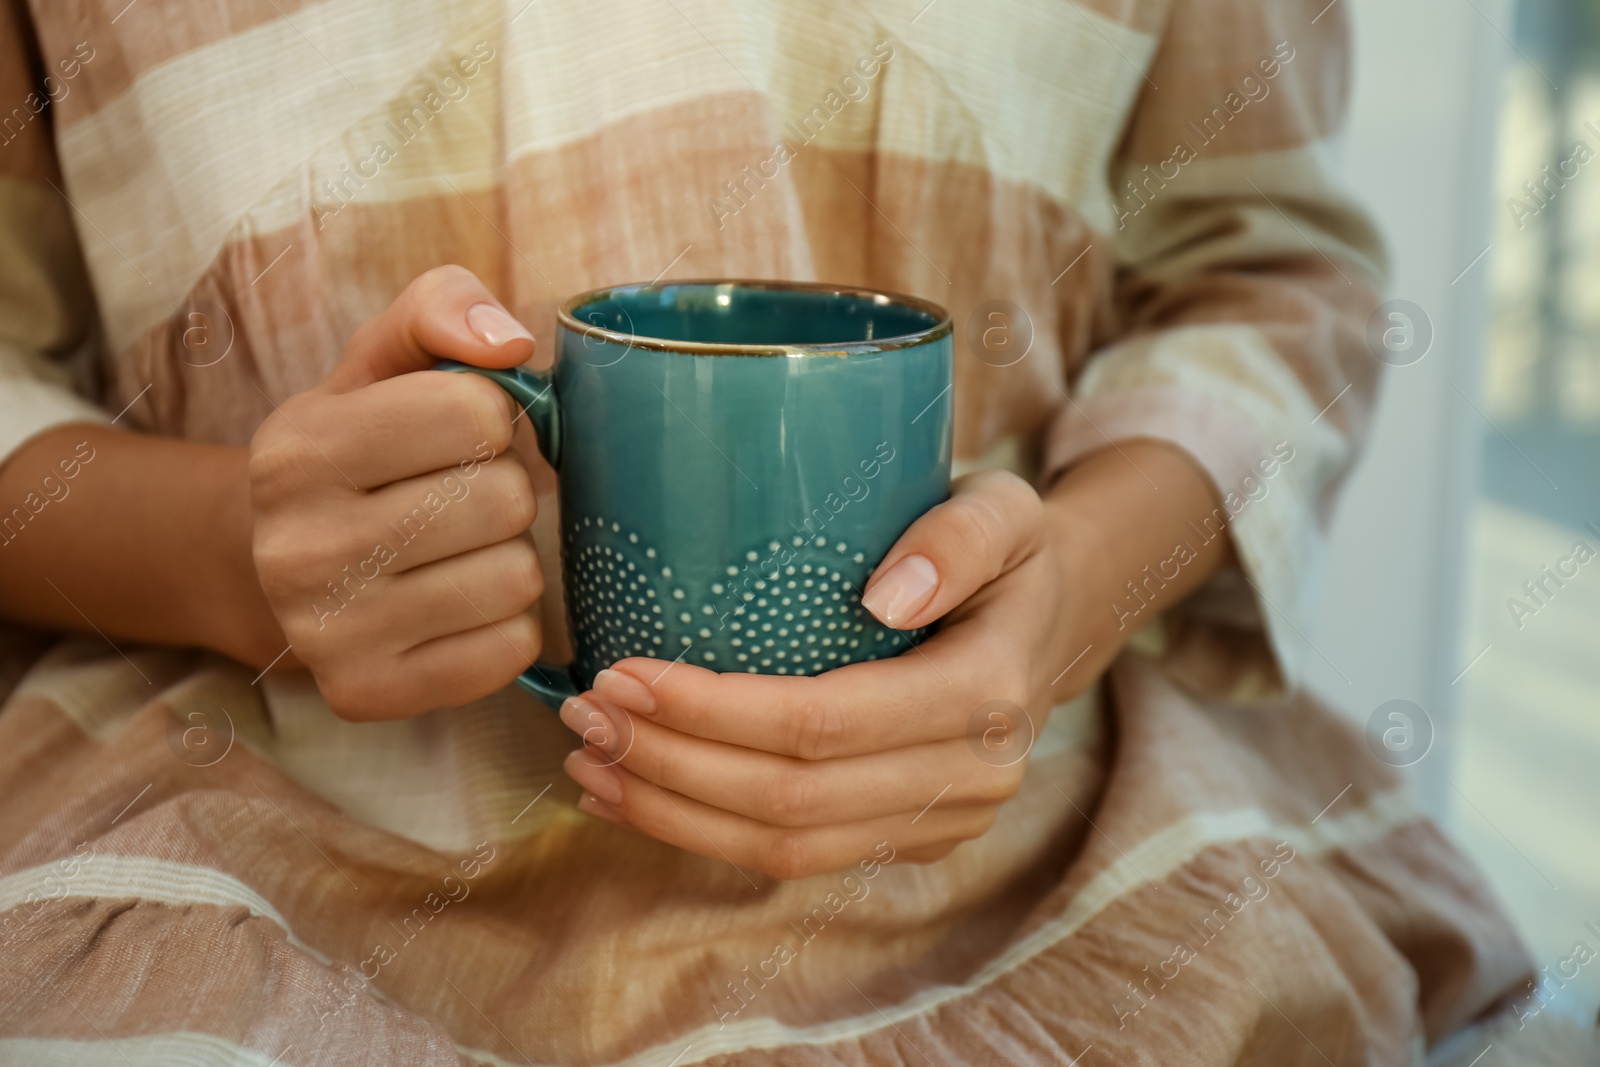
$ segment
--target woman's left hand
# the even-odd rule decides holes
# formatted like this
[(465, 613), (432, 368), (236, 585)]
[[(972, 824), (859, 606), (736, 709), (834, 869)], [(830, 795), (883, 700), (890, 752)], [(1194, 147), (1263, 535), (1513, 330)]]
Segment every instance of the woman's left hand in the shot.
[(987, 472), (960, 479), (950, 500), (932, 509), (901, 536), (864, 590), (864, 605), (886, 624), (905, 631), (944, 620), (937, 633), (897, 657), (845, 666), (814, 677), (720, 674), (695, 666), (634, 657), (600, 673), (593, 691), (568, 701), (560, 714), (587, 743), (568, 757), (566, 769), (588, 792), (579, 808), (697, 853), (788, 880), (848, 867), (888, 840), (900, 860), (930, 861), (986, 831), (1023, 781), (1027, 750), (1053, 705), (1085, 687), (1098, 670), (1062, 670), (1085, 648), (1073, 619), (1090, 610), (1074, 593), (1038, 494), (1010, 473)]
[[(1187, 453), (1164, 441), (1134, 440), (1086, 456), (1057, 480), (1045, 498), (1010, 473), (986, 472), (957, 480), (952, 498), (913, 523), (881, 563), (864, 591), (865, 607), (897, 630), (942, 623), (933, 637), (893, 658), (841, 667), (811, 678), (725, 673), (647, 658), (625, 659), (597, 676), (593, 691), (565, 703), (561, 718), (587, 742), (567, 758), (566, 771), (588, 791), (579, 808), (688, 850), (787, 879), (847, 868), (888, 842), (899, 861), (930, 862), (986, 831), (1022, 783), (1029, 752), (1051, 709), (1088, 689), (1138, 628), (1176, 604), (1234, 558), (1230, 536), (1195, 532), (1225, 513), (1211, 479)], [(1180, 569), (1154, 580), (1149, 569), (1179, 555)]]

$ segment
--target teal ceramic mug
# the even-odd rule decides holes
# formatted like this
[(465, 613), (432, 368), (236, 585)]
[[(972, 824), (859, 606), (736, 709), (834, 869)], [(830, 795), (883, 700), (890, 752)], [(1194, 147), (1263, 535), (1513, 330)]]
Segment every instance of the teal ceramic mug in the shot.
[(535, 663), (517, 684), (554, 707), (590, 684), (598, 671), (630, 655), (687, 662), (719, 671), (804, 675), (900, 653), (923, 635), (885, 628), (861, 606), (861, 591), (872, 571), (911, 522), (948, 496), (952, 430), (952, 340), (949, 314), (935, 304), (910, 297), (823, 284), (757, 281), (688, 281), (606, 288), (574, 297), (559, 310), (558, 357), (552, 371), (491, 370), (444, 362), (440, 368), (480, 374), (500, 384), (527, 411), (546, 459), (558, 471), (563, 575), (574, 661), (565, 667)]

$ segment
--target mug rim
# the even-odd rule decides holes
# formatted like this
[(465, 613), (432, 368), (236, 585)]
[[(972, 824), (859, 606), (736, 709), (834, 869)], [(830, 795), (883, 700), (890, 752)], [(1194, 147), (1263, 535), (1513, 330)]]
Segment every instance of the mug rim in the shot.
[[(666, 352), (697, 355), (778, 356), (795, 357), (867, 354), (916, 347), (941, 339), (954, 331), (949, 311), (934, 301), (886, 290), (822, 282), (773, 279), (699, 278), (619, 284), (593, 289), (568, 298), (557, 309), (558, 324), (574, 332), (628, 346)], [(728, 286), (749, 289), (822, 293), (869, 298), (878, 303), (894, 303), (934, 317), (934, 324), (921, 330), (885, 338), (817, 344), (737, 344), (722, 342), (677, 341), (613, 330), (579, 321), (574, 314), (579, 308), (626, 291), (635, 292), (676, 286)]]

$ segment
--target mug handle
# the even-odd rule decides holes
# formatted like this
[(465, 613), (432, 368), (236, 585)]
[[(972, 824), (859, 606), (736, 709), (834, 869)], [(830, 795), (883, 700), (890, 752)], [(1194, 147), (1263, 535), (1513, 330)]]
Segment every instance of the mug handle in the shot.
[[(562, 414), (551, 371), (527, 371), (521, 368), (501, 369), (482, 368), (445, 359), (435, 365), (436, 370), (470, 373), (485, 377), (505, 390), (528, 416), (534, 428), (541, 452), (551, 467), (559, 469), (562, 449)], [(539, 661), (530, 666), (516, 678), (516, 685), (557, 711), (563, 702), (579, 692), (568, 668)]]

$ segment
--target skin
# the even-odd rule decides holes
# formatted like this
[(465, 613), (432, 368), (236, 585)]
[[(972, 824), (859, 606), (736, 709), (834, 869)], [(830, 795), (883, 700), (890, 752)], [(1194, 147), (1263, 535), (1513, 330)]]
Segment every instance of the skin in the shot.
[[(804, 678), (715, 673), (696, 666), (628, 658), (597, 677), (594, 689), (564, 705), (561, 718), (586, 741), (566, 761), (567, 772), (587, 790), (581, 809), (688, 850), (788, 879), (845, 869), (888, 840), (900, 861), (931, 862), (986, 831), (1022, 782), (1027, 762), (976, 758), (971, 739), (994, 750), (1043, 727), (1053, 706), (1080, 694), (1100, 676), (1137, 627), (1120, 628), (1110, 603), (1127, 597), (1123, 584), (1194, 536), (1184, 523), (1206, 517), (1221, 502), (1208, 480), (1184, 453), (1163, 443), (1141, 440), (1095, 453), (1067, 472), (1042, 498), (1023, 480), (1000, 471), (958, 480), (951, 500), (929, 512), (902, 536), (863, 591), (871, 609), (876, 587), (899, 561), (917, 554), (932, 562), (940, 579), (929, 600), (890, 624), (906, 630), (940, 621), (940, 629), (914, 652)], [(1144, 621), (1180, 600), (1232, 558), (1227, 538), (1214, 539), (1139, 614)], [(974, 720), (973, 711), (998, 699), (1015, 707)]]
[[(386, 310), (357, 331), (328, 380), (276, 407), (245, 450), (169, 440), (99, 426), (67, 425), (34, 437), (0, 467), (0, 502), (19, 502), (83, 440), (96, 449), (62, 498), (0, 548), (0, 608), (8, 619), (55, 630), (97, 632), (107, 639), (210, 648), (259, 669), (309, 670), (333, 711), (350, 720), (396, 719), (466, 703), (504, 687), (540, 652), (541, 566), (528, 535), (536, 500), (519, 448), (528, 446), (528, 422), (500, 390), (481, 378), (426, 370), (440, 357), (493, 368), (528, 362), (535, 344), (470, 272), (451, 266), (423, 274)], [(1042, 729), (1051, 707), (1088, 689), (1134, 633), (1109, 607), (1146, 565), (1164, 559), (1220, 501), (1209, 479), (1181, 450), (1142, 439), (1088, 455), (1041, 495), (1016, 476), (992, 471), (957, 481), (952, 497), (911, 526), (875, 572), (864, 593), (868, 608), (899, 629), (941, 625), (916, 651), (807, 678), (725, 674), (648, 659), (623, 660), (562, 709), (562, 719), (585, 740), (565, 765), (584, 790), (583, 810), (680, 847), (788, 879), (849, 867), (887, 839), (903, 861), (930, 862), (985, 831), (1022, 782), (1026, 759), (1002, 767), (974, 757), (968, 735), (1006, 742), (1006, 730)], [(1216, 538), (1158, 592), (1140, 622), (1170, 608), (1233, 558), (1228, 538)], [(891, 606), (900, 564), (935, 581), (920, 597)], [(432, 495), (423, 532), (403, 544), (393, 525)], [(974, 709), (1000, 699), (1016, 706), (998, 719), (972, 719)], [(377, 544), (397, 546), (392, 560), (374, 557)]]
[[(542, 570), (528, 534), (536, 504), (525, 463), (509, 445), (529, 426), (502, 390), (477, 376), (427, 371), (441, 357), (493, 368), (520, 365), (534, 354), (533, 338), (506, 314), (494, 345), (473, 331), (473, 308), (504, 309), (470, 271), (448, 266), (420, 275), (392, 305), (353, 334), (337, 367), (319, 387), (284, 401), (259, 427), (248, 449), (209, 446), (90, 426), (65, 426), (30, 439), (0, 471), (0, 501), (20, 501), (76, 442), (88, 439), (96, 450), (63, 501), (49, 506), (0, 552), (0, 604), (8, 618), (51, 629), (98, 632), (110, 639), (212, 648), (258, 669), (309, 669), (334, 713), (353, 720), (410, 717), (433, 708), (461, 705), (504, 687), (539, 654), (542, 639), (533, 606), (543, 589)], [(372, 558), (377, 543), (401, 544), (392, 527), (432, 494), (448, 503), (375, 577), (345, 586), (349, 604), (330, 617), (315, 606), (335, 604), (326, 585)]]

